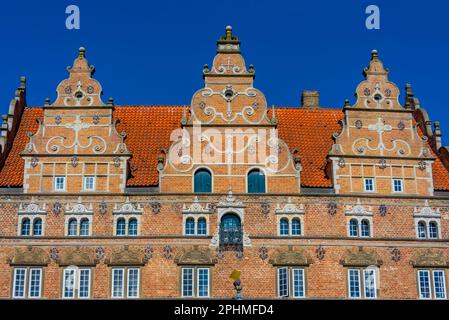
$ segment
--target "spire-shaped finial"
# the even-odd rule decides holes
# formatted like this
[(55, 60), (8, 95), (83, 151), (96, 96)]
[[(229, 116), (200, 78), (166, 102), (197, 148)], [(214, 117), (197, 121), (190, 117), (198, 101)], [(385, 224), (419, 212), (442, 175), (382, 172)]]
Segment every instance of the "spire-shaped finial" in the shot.
[(273, 104), (272, 106), (272, 114), (271, 123), (275, 125), (277, 125), (278, 122), (277, 121), (275, 113), (275, 108)]
[(377, 76), (381, 75), (386, 77), (389, 73), (389, 71), (386, 67), (385, 69), (382, 62), (379, 58), (377, 50), (372, 50), (371, 55), (371, 60), (368, 67), (367, 67), (363, 70), (363, 74), (365, 78), (372, 75)]
[(226, 28), (226, 34), (220, 38), (217, 42), (218, 48), (218, 52), (240, 52), (240, 42), (236, 36), (232, 34), (232, 28), (229, 24)]
[(25, 76), (21, 76), (20, 79), (20, 89), (25, 89), (26, 87), (26, 78)]
[(345, 99), (344, 106), (345, 107), (350, 107), (350, 100), (349, 99)]
[(373, 51), (372, 49), (371, 56), (371, 60), (378, 59), (378, 52), (375, 48)]
[(232, 40), (232, 26), (228, 25), (227, 27), (226, 25), (226, 40)]
[(85, 58), (85, 51), (86, 51), (84, 47), (80, 47), (79, 50), (79, 58)]

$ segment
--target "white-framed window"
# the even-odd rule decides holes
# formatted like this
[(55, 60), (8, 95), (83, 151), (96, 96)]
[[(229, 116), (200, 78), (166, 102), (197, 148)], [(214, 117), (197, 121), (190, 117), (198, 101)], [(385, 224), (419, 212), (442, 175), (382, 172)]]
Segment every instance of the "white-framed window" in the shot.
[(204, 215), (192, 214), (186, 214), (183, 218), (183, 234), (186, 236), (204, 236), (208, 235), (209, 231), (209, 224), (208, 226), (209, 221), (208, 216)]
[(140, 293), (140, 269), (136, 267), (129, 267), (125, 268), (112, 268), (111, 295), (112, 298), (138, 298)]
[(66, 177), (64, 176), (55, 176), (54, 179), (54, 190), (57, 191), (66, 191)]
[(348, 294), (349, 298), (358, 299), (364, 298), (365, 299), (377, 299), (377, 284), (376, 269), (372, 268), (348, 268)]
[(294, 267), (281, 267), (277, 269), (277, 279), (278, 297), (283, 298), (305, 298), (305, 273), (304, 268)]
[(210, 269), (206, 267), (182, 267), (181, 270), (181, 280), (182, 284), (181, 289), (181, 297), (189, 297), (206, 298), (210, 296)]
[(87, 215), (79, 216), (72, 215), (70, 216), (66, 216), (66, 235), (71, 237), (74, 236), (79, 236), (86, 237), (91, 235), (91, 225), (92, 217)]
[(358, 216), (360, 217), (350, 217), (349, 220), (347, 228), (348, 236), (351, 237), (366, 237), (364, 238), (373, 237), (372, 232), (373, 228), (372, 223), (372, 218), (368, 216), (364, 217), (362, 216)]
[(14, 268), (13, 279), (12, 298), (27, 298), (32, 299), (41, 298), (42, 286), (42, 268), (36, 268), (18, 267)]
[(365, 178), (364, 181), (364, 191), (367, 192), (374, 192), (375, 190), (374, 179), (372, 178)]
[(140, 216), (136, 215), (119, 215), (121, 216), (116, 216), (114, 219), (114, 234), (117, 236), (123, 237), (130, 236), (128, 237), (138, 236), (140, 233)]
[(416, 227), (417, 238), (420, 239), (439, 239), (440, 237), (440, 229), (439, 224), (440, 220), (438, 219), (415, 219)]
[(401, 179), (393, 179), (393, 183), (392, 181), (393, 187), (393, 191), (399, 193), (403, 192), (403, 180)]
[(62, 297), (66, 299), (76, 299), (74, 298), (82, 299), (86, 299), (90, 298), (91, 284), (91, 269), (89, 268), (69, 267), (63, 270), (63, 290)]
[(84, 191), (95, 191), (96, 187), (96, 177), (94, 176), (85, 176), (83, 180), (83, 187)]
[(447, 299), (446, 287), (446, 283), (445, 272), (442, 270), (417, 270), (418, 279), (418, 283), (419, 299)]
[(295, 237), (297, 236), (301, 236), (303, 231), (302, 220), (299, 216), (279, 216), (278, 221), (278, 235), (284, 237), (291, 236)]

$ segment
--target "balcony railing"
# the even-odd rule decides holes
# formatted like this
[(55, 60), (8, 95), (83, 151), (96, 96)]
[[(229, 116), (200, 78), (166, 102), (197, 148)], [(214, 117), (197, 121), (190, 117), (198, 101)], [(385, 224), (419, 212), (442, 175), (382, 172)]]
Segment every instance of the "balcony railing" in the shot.
[(234, 228), (230, 229), (228, 228), (220, 227), (220, 247), (225, 250), (241, 250), (243, 247), (243, 233), (242, 228)]

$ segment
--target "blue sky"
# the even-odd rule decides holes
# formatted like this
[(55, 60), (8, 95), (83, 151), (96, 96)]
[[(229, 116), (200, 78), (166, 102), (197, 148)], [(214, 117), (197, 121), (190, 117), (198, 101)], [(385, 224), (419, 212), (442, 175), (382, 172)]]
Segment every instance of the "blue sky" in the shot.
[[(86, 46), (88, 62), (96, 66), (95, 77), (102, 83), (105, 101), (112, 96), (117, 104), (188, 104), (193, 93), (202, 86), (202, 66), (206, 63), (211, 64), (216, 49), (215, 42), (223, 33), (226, 25), (232, 25), (235, 33), (242, 41), (242, 48), (247, 64), (254, 63), (257, 75), (256, 86), (264, 92), (270, 105), (299, 106), (301, 90), (320, 90), (321, 104), (326, 107), (342, 107), (345, 98), (353, 99), (354, 90), (362, 78), (362, 70), (369, 62), (371, 49), (378, 49), (385, 66), (390, 68), (390, 79), (398, 85), (403, 95), (405, 83), (411, 82), (414, 91), (433, 121), (441, 120), (445, 145), (449, 144), (448, 89), (449, 25), (447, 1), (404, 1), (400, 0), (380, 1), (347, 0), (335, 1), (230, 0), (222, 1), (91, 1), (10, 1), (1, 3), (0, 18), (0, 35), (2, 46), (0, 53), (0, 112), (5, 113), (21, 75), (27, 76), (28, 105), (42, 105), (46, 96), (54, 100), (56, 85), (67, 76), (66, 66), (72, 64), (80, 46)], [(371, 4), (379, 5), (381, 13), (381, 30), (367, 30), (365, 26), (365, 8)], [(78, 5), (81, 12), (81, 30), (67, 30), (65, 8), (72, 3)]]

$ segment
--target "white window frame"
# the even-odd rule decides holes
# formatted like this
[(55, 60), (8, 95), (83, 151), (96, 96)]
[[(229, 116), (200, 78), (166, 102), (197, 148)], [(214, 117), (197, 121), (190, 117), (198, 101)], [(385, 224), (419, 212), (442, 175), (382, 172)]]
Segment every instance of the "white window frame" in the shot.
[[(402, 179), (397, 178), (393, 178), (392, 181), (392, 191), (395, 193), (403, 193), (404, 191), (404, 180)], [(396, 181), (400, 182), (400, 191), (397, 191), (396, 188), (395, 183)]]
[[(140, 296), (140, 268), (136, 267), (128, 267), (126, 271), (127, 275), (126, 292), (126, 297), (129, 298), (133, 299), (141, 297)], [(137, 270), (137, 287), (136, 296), (130, 296), (130, 271), (132, 271), (133, 270)]]
[[(29, 275), (28, 292), (28, 298), (31, 299), (37, 299), (41, 298), (42, 292), (42, 277), (43, 275), (42, 268), (31, 268), (27, 271), (29, 271)], [(39, 287), (38, 295), (32, 297), (31, 294), (31, 290), (32, 272), (34, 271), (38, 271), (39, 275), (39, 282), (38, 289)]]
[[(432, 290), (432, 281), (431, 274), (430, 270), (423, 269), (419, 269), (417, 273), (417, 274), (418, 287), (419, 299), (426, 300), (431, 300), (433, 295)], [(428, 277), (429, 289), (429, 297), (423, 297), (422, 294), (422, 290), (420, 278), (420, 274), (421, 272), (426, 273)]]
[[(372, 268), (365, 268), (367, 269), (363, 269), (363, 295), (365, 299), (377, 299), (377, 279), (376, 270)], [(367, 297), (366, 294), (367, 285), (366, 284), (366, 276), (367, 272), (373, 272), (374, 282), (373, 281), (374, 292), (374, 296), (372, 297)]]
[[(196, 278), (196, 297), (199, 298), (209, 298), (210, 294), (210, 270), (209, 268), (201, 267), (197, 267), (199, 268), (195, 268)], [(201, 296), (200, 295), (199, 288), (199, 284), (200, 280), (199, 273), (200, 270), (206, 270), (207, 272), (207, 295)]]
[[(14, 268), (13, 284), (12, 293), (12, 297), (16, 299), (24, 299), (26, 298), (27, 290), (27, 268), (21, 267), (17, 267), (19, 268)], [(16, 295), (17, 279), (17, 274), (19, 270), (24, 272), (23, 290), (23, 294), (22, 296), (18, 296)]]
[[(91, 175), (87, 176), (84, 176), (83, 179), (83, 191), (95, 191), (96, 189), (96, 176), (92, 176)], [(87, 181), (88, 179), (92, 179), (92, 188), (87, 188)]]
[[(195, 268), (191, 267), (185, 267), (181, 268), (181, 296), (183, 297), (190, 298), (195, 296)], [(192, 294), (190, 295), (185, 295), (184, 292), (184, 271), (187, 270), (191, 270), (192, 274), (192, 280), (191, 284), (192, 288)]]
[[(66, 191), (67, 184), (66, 177), (67, 176), (55, 176), (54, 179), (54, 191), (57, 192), (62, 192)], [(63, 179), (63, 189), (59, 189), (58, 186), (58, 179), (61, 179), (59, 178)]]
[[(445, 270), (441, 269), (418, 269), (417, 272), (417, 279), (418, 291), (419, 299), (424, 300), (448, 300), (447, 293), (446, 274)], [(444, 297), (442, 298), (436, 298), (435, 273), (440, 272), (443, 274), (443, 282), (442, 282), (444, 293)], [(429, 297), (423, 297), (423, 293), (420, 280), (420, 274), (423, 273), (427, 274), (429, 285)]]
[[(364, 178), (364, 192), (376, 192), (375, 178)], [(368, 190), (367, 187), (368, 183), (366, 182), (371, 181), (372, 189), (373, 190)]]
[[(306, 297), (306, 275), (305, 268), (301, 267), (294, 266), (288, 267), (289, 266), (277, 267), (277, 294), (278, 298), (283, 298), (302, 299)], [(302, 295), (297, 296), (295, 293), (295, 285), (294, 281), (295, 277), (295, 271), (300, 272), (302, 276), (303, 286)], [(280, 279), (281, 270), (286, 271), (285, 273), (286, 275), (287, 295), (281, 295), (281, 277)]]
[[(92, 270), (88, 267), (77, 267), (71, 266), (69, 267), (68, 267), (63, 270), (62, 289), (62, 298), (65, 299), (90, 299), (91, 295)], [(80, 275), (81, 271), (85, 271), (87, 270), (88, 272), (88, 296), (86, 297), (81, 297), (80, 294)], [(73, 296), (66, 296), (65, 286), (66, 274), (66, 273), (72, 271), (73, 271), (74, 278), (73, 281)]]
[[(434, 290), (434, 299), (439, 300), (446, 300), (447, 298), (446, 278), (446, 275), (444, 271), (445, 270), (438, 269), (434, 269), (436, 270), (432, 270), (432, 282)], [(443, 280), (442, 285), (443, 283), (444, 297), (442, 298), (437, 298), (436, 295), (435, 276), (436, 271), (437, 272), (442, 272), (443, 276)]]
[[(125, 268), (114, 268), (112, 269), (111, 280), (111, 298), (116, 299), (123, 299), (125, 294), (125, 276), (126, 278)], [(120, 271), (122, 274), (121, 293), (120, 295), (116, 296), (115, 293), (115, 278), (114, 276), (116, 271)]]
[[(351, 299), (362, 299), (362, 293), (364, 290), (364, 288), (362, 286), (361, 273), (359, 268), (349, 268), (347, 272), (348, 272), (348, 297)], [(358, 287), (359, 289), (358, 296), (352, 296), (351, 287), (351, 271), (356, 271), (358, 275)]]

